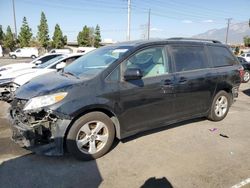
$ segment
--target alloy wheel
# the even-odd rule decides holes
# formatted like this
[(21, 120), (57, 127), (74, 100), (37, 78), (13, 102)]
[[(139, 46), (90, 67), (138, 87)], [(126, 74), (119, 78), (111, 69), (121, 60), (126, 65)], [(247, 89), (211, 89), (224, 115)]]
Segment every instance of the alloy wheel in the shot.
[(228, 105), (228, 101), (226, 97), (225, 96), (221, 96), (216, 100), (215, 107), (215, 113), (217, 117), (221, 117), (224, 116), (227, 111)]
[(94, 154), (101, 150), (106, 144), (108, 140), (109, 137), (107, 125), (100, 121), (92, 121), (83, 125), (79, 130), (76, 137), (76, 142), (78, 149), (82, 152), (86, 154)]

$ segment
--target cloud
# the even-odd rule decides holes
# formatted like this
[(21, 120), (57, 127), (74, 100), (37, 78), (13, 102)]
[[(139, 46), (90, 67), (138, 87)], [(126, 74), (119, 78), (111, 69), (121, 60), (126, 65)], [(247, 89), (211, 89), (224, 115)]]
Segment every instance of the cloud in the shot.
[(213, 23), (214, 21), (210, 19), (206, 20), (201, 21), (204, 23)]
[(162, 29), (156, 28), (154, 28), (154, 27), (149, 30), (151, 31), (164, 31)]
[(183, 23), (190, 24), (194, 22), (190, 20), (182, 20)]

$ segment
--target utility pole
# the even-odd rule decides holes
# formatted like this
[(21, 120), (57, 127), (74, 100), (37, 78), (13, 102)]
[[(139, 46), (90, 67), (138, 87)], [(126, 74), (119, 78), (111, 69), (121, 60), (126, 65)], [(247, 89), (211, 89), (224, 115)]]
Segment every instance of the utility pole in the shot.
[(149, 9), (148, 16), (148, 33), (147, 31), (148, 37), (147, 35), (148, 39), (149, 41), (150, 35), (150, 28), (151, 20), (150, 19), (151, 9)]
[(228, 40), (228, 35), (229, 31), (230, 23), (232, 19), (233, 18), (229, 18), (225, 19), (227, 20), (227, 26), (226, 39), (225, 43), (227, 44)]
[(129, 42), (130, 38), (130, 26), (131, 22), (130, 24), (131, 18), (131, 14), (130, 16), (131, 12), (131, 0), (128, 0), (128, 16), (127, 31), (127, 39)]
[(14, 35), (15, 39), (17, 39), (17, 33), (16, 20), (15, 9), (15, 5), (14, 0), (12, 0), (13, 13), (14, 23), (15, 37)]

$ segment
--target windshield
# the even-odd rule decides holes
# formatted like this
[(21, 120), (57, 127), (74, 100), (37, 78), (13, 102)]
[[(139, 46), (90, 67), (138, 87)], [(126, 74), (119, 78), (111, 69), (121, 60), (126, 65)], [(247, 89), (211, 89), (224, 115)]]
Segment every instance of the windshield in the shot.
[(64, 72), (66, 73), (67, 72), (72, 74), (80, 78), (85, 76), (90, 77), (94, 77), (105, 69), (111, 64), (118, 59), (121, 58), (124, 53), (128, 51), (130, 47), (120, 46), (106, 46), (108, 47), (103, 47), (95, 50), (84, 55), (76, 60), (71, 64), (64, 68)]
[(43, 63), (36, 66), (36, 68), (45, 68), (51, 65), (57, 61), (61, 59), (65, 58), (65, 56), (61, 55), (59, 56), (58, 56), (47, 61)]

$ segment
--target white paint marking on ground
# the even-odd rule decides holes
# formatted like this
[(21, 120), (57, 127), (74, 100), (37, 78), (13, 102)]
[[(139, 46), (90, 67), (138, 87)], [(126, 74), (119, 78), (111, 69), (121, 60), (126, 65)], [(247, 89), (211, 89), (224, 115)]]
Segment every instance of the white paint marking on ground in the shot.
[(241, 182), (231, 187), (232, 188), (240, 188), (250, 183), (250, 178), (249, 178), (245, 180), (244, 180)]

